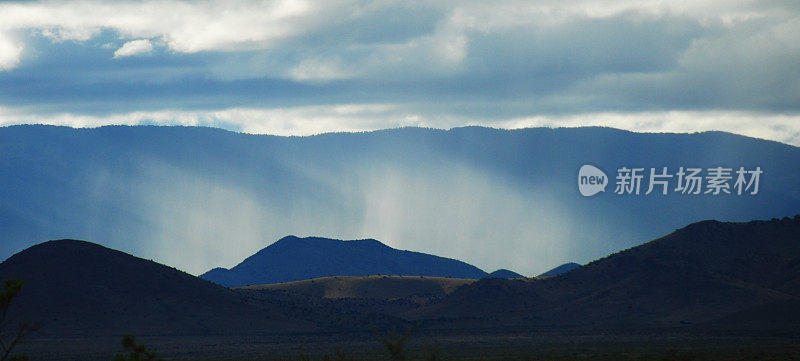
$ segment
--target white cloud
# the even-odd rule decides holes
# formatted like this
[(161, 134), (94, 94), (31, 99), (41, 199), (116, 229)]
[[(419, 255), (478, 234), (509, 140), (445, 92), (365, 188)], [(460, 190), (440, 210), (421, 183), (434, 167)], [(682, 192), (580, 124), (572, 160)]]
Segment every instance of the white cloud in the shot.
[[(56, 41), (72, 40), (85, 41), (97, 36), (104, 28), (117, 32), (122, 39), (161, 38), (170, 50), (180, 53), (193, 53), (205, 51), (223, 51), (292, 49), (302, 45), (302, 40), (317, 37), (330, 38), (344, 50), (359, 52), (365, 62), (375, 55), (375, 63), (415, 57), (423, 62), (432, 60), (415, 52), (433, 52), (435, 59), (442, 59), (451, 65), (465, 59), (469, 32), (494, 32), (522, 27), (532, 29), (555, 26), (571, 19), (613, 17), (622, 14), (636, 14), (640, 17), (683, 16), (709, 22), (734, 23), (755, 18), (793, 16), (777, 3), (742, 1), (606, 1), (600, 5), (593, 1), (540, 1), (533, 3), (519, 0), (497, 1), (490, 4), (479, 0), (456, 2), (443, 1), (400, 4), (393, 0), (376, 1), (366, 4), (353, 0), (283, 0), (261, 1), (231, 0), (189, 1), (151, 1), (102, 2), (84, 1), (0, 2), (0, 31), (27, 29), (38, 29), (42, 35)], [(410, 9), (410, 15), (441, 11), (443, 16), (432, 30), (400, 42), (388, 39), (397, 29), (380, 29), (386, 22), (382, 17), (402, 6)], [(386, 39), (361, 39), (353, 33), (384, 33)], [(308, 67), (301, 58), (295, 66)], [(340, 33), (328, 34), (333, 28), (342, 29)], [(328, 77), (330, 72), (323, 68), (322, 77)], [(406, 21), (410, 27), (421, 25), (411, 21)], [(317, 79), (321, 77), (310, 74), (308, 79)], [(329, 45), (317, 43), (314, 47), (325, 47)], [(301, 78), (308, 72), (300, 68)]]
[(274, 1), (200, 1), (194, 2), (172, 1), (137, 1), (103, 2), (72, 1), (54, 2), (8, 3), (0, 4), (0, 27), (4, 29), (42, 29), (42, 34), (55, 40), (86, 40), (99, 33), (99, 29), (110, 29), (130, 38), (148, 38), (163, 37), (171, 50), (188, 53), (211, 50), (233, 50), (243, 48), (263, 48), (273, 41), (294, 34), (298, 27), (297, 21), (312, 11), (310, 2), (301, 0), (278, 0)]
[(45, 28), (41, 30), (41, 35), (50, 39), (56, 42), (60, 42), (72, 40), (73, 41), (85, 41), (89, 40), (100, 33), (100, 29), (96, 27), (55, 27), (51, 28)]
[(348, 78), (352, 75), (334, 60), (315, 59), (306, 59), (296, 66), (289, 70), (289, 75), (291, 79), (302, 81), (325, 81)]
[(121, 47), (114, 52), (114, 58), (116, 58), (141, 55), (151, 53), (153, 50), (153, 44), (147, 39), (140, 39), (127, 42)]
[(12, 69), (18, 65), (23, 50), (23, 46), (11, 39), (0, 30), (0, 71)]
[[(197, 80), (230, 87), (209, 87), (207, 95), (223, 112), (155, 112), (112, 115), (123, 124), (144, 115), (173, 125), (172, 116), (230, 123), (247, 131), (298, 134), (321, 131), (373, 129), (435, 119), (433, 126), (447, 127), (471, 121), (490, 126), (499, 123), (475, 119), (479, 113), (506, 123), (510, 117), (569, 112), (593, 125), (590, 114), (608, 110), (619, 115), (631, 109), (695, 109), (694, 115), (708, 117), (711, 109), (742, 109), (796, 112), (800, 91), (796, 66), (800, 57), (800, 46), (793, 36), (800, 31), (800, 12), (790, 2), (718, 0), (690, 1), (645, 0), (635, 1), (521, 1), (422, 1), (418, 2), (335, 0), (203, 1), (151, 0), (106, 2), (76, 1), (0, 2), (0, 72), (18, 66), (26, 44), (10, 35), (27, 34), (19, 39), (31, 39), (40, 34), (54, 42), (87, 42), (95, 48), (86, 54), (111, 53), (117, 58), (166, 49), (164, 54), (210, 52), (214, 54), (185, 56), (138, 70), (96, 67), (79, 57), (69, 68), (114, 80), (138, 95), (137, 101), (124, 103), (128, 110), (144, 104), (152, 108), (180, 108), (197, 104), (191, 90), (169, 81), (185, 76), (188, 85)], [(269, 83), (298, 91), (286, 93), (289, 104), (386, 102), (420, 102), (424, 104), (361, 117), (342, 117), (315, 106), (263, 110), (234, 108), (243, 104), (261, 104), (257, 94)], [(41, 109), (77, 109), (89, 105), (101, 112), (118, 112), (113, 92), (104, 92), (99, 81), (87, 86), (67, 77), (59, 87), (85, 90), (53, 103), (47, 95), (50, 88), (34, 82), (27, 104), (35, 108), (37, 99), (44, 99)], [(260, 116), (271, 121), (227, 119), (233, 108), (243, 116)], [(75, 122), (103, 123), (109, 119), (68, 115)], [(53, 55), (31, 43), (26, 52), (43, 58)], [(153, 79), (176, 89), (174, 96), (163, 96)], [(448, 108), (439, 114), (419, 113), (418, 108)], [(298, 87), (275, 79), (306, 83)], [(564, 118), (542, 116), (557, 124)], [(104, 46), (125, 43), (115, 51)], [(137, 82), (148, 79), (146, 87)], [(251, 83), (232, 80), (257, 80)]]

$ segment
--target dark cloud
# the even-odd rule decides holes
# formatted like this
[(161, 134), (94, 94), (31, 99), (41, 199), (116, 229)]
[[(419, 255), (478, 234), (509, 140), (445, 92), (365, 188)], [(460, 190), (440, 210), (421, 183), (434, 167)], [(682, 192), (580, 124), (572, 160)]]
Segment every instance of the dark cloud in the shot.
[[(106, 25), (96, 34), (81, 28), (56, 31), (35, 22), (15, 30), (1, 30), (26, 46), (18, 66), (0, 73), (0, 105), (46, 113), (105, 114), (164, 109), (183, 110), (386, 103), (403, 105), (407, 112), (431, 117), (504, 118), (608, 112), (689, 110), (694, 111), (738, 110), (766, 113), (800, 112), (800, 50), (794, 34), (800, 32), (800, 13), (794, 3), (766, 2), (759, 5), (721, 8), (718, 14), (701, 12), (694, 8), (651, 11), (631, 5), (598, 17), (587, 4), (527, 17), (503, 9), (456, 7), (435, 3), (405, 5), (377, 3), (346, 8), (323, 8), (306, 16), (288, 17), (285, 37), (266, 43), (240, 41), (224, 24), (236, 24), (235, 20), (220, 19), (221, 41), (181, 32), (196, 25), (192, 22), (143, 30), (130, 24)], [(140, 33), (154, 45), (154, 50), (145, 56), (114, 59), (114, 52)], [(169, 41), (183, 35), (182, 49)], [(55, 39), (48, 31), (55, 32), (74, 39)], [(188, 44), (203, 50), (187, 53)], [(200, 9), (198, 17), (209, 16), (209, 11)], [(262, 33), (240, 35), (258, 38)], [(84, 27), (97, 26), (89, 19)]]

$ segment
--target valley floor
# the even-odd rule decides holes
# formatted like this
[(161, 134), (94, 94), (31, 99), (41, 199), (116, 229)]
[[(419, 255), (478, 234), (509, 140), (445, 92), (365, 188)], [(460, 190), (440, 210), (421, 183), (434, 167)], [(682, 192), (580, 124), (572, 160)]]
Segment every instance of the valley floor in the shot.
[[(655, 360), (659, 361), (682, 360), (690, 361), (721, 360), (800, 360), (800, 335), (787, 335), (697, 333), (662, 331), (643, 331), (626, 333), (578, 332), (518, 333), (511, 334), (478, 332), (446, 335), (413, 332), (404, 348), (406, 360), (549, 360), (562, 361), (585, 360)], [(348, 333), (344, 334), (319, 334), (240, 336), (140, 336), (136, 339), (169, 360), (391, 360), (389, 355), (375, 333)], [(41, 335), (26, 341), (19, 351), (29, 354), (31, 360), (111, 360), (116, 353), (122, 351), (119, 337), (49, 337)]]

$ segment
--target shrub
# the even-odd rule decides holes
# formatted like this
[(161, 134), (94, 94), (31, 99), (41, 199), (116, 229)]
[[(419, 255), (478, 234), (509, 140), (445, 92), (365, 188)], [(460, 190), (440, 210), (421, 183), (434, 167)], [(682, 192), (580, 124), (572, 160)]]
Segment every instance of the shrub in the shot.
[(397, 361), (406, 360), (406, 344), (412, 332), (412, 328), (408, 328), (405, 333), (399, 333), (394, 329), (386, 333), (378, 338), (379, 340), (384, 346), (389, 355), (391, 361)]
[(3, 350), (0, 354), (0, 361), (27, 361), (29, 356), (20, 354), (12, 355), (13, 350), (28, 333), (39, 329), (38, 323), (21, 322), (15, 335), (11, 336), (6, 335), (3, 331), (8, 314), (9, 307), (12, 301), (21, 290), (24, 282), (19, 279), (9, 279), (4, 282), (4, 287), (0, 294), (0, 346)]
[(438, 343), (435, 342), (427, 348), (425, 357), (424, 358), (425, 361), (441, 361), (442, 357), (439, 348)]
[(124, 335), (121, 342), (124, 349), (128, 352), (128, 356), (118, 353), (113, 359), (113, 361), (163, 361), (163, 359), (159, 358), (156, 352), (148, 351), (143, 344), (137, 344), (133, 335)]

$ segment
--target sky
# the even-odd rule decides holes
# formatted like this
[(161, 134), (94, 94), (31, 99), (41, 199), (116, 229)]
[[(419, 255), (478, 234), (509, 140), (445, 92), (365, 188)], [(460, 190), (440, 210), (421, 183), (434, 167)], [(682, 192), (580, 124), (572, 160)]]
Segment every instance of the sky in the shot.
[(350, 1), (346, 0), (208, 1), (82, 1), (0, 1), (0, 125), (40, 123), (84, 127), (124, 124), (203, 125), (250, 133), (297, 135), (416, 126), (443, 128), (473, 125), (507, 128), (601, 125), (636, 131), (661, 132), (728, 131), (800, 146), (800, 12), (800, 1), (671, 0), (619, 1)]

